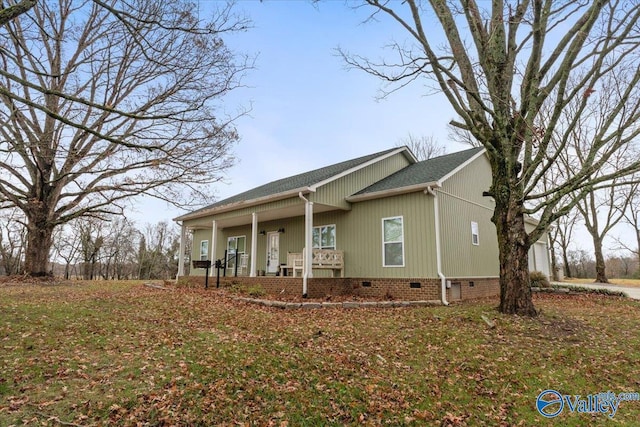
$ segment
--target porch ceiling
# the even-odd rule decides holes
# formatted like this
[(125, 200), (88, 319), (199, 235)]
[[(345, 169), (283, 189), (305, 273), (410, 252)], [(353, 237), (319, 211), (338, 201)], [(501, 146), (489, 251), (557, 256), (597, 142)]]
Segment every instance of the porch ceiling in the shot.
[[(257, 212), (259, 223), (263, 222), (295, 217), (304, 216), (304, 204), (265, 211)], [(246, 214), (224, 219), (216, 220), (219, 229), (247, 225), (252, 223), (252, 214)], [(314, 214), (319, 213), (336, 210), (335, 206), (319, 204), (314, 203)], [(212, 229), (211, 221), (209, 224), (199, 223), (201, 224), (195, 224), (189, 227), (191, 230), (200, 229)]]

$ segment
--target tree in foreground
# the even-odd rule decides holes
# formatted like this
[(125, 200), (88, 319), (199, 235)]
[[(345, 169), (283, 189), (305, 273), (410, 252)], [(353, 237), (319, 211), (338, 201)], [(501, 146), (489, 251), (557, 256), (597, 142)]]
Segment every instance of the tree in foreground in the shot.
[(231, 6), (223, 6), (206, 19), (200, 16), (196, 5), (186, 2), (71, 0), (43, 0), (0, 28), (0, 208), (15, 207), (24, 213), (27, 225), (26, 272), (32, 275), (46, 275), (54, 228), (80, 217), (95, 217), (122, 212), (124, 205), (131, 197), (145, 193), (183, 207), (210, 198), (210, 184), (219, 180), (222, 172), (234, 162), (230, 149), (238, 138), (232, 122), (239, 112), (230, 115), (221, 111), (220, 100), (240, 84), (240, 79), (250, 64), (227, 48), (223, 40), (224, 35), (246, 29), (247, 23), (234, 15)]
[[(499, 249), (500, 283), (500, 312), (536, 316), (529, 285), (528, 251), (554, 221), (568, 212), (583, 196), (616, 178), (629, 175), (640, 167), (640, 161), (637, 157), (613, 170), (596, 175), (616, 154), (634, 141), (640, 132), (640, 69), (637, 65), (640, 51), (640, 3), (611, 0), (583, 0), (573, 1), (533, 0), (480, 2), (475, 0), (407, 0), (403, 2), (365, 0), (364, 4), (372, 8), (372, 18), (379, 19), (385, 15), (398, 23), (408, 37), (406, 42), (399, 41), (391, 45), (393, 56), (378, 62), (342, 51), (342, 55), (348, 64), (384, 79), (388, 84), (407, 85), (412, 80), (425, 79), (446, 97), (458, 116), (450, 124), (468, 133), (485, 149), (492, 169), (492, 184), (486, 194), (496, 200), (492, 220), (496, 226)], [(572, 133), (585, 124), (580, 119), (603, 81), (607, 81), (606, 88), (611, 90), (599, 126), (584, 128), (586, 145), (582, 144), (584, 163), (544, 190), (538, 183), (558, 165), (560, 157), (576, 155)], [(525, 230), (525, 218), (528, 214), (540, 220), (533, 230)], [(564, 110), (571, 103), (575, 104), (569, 117)]]

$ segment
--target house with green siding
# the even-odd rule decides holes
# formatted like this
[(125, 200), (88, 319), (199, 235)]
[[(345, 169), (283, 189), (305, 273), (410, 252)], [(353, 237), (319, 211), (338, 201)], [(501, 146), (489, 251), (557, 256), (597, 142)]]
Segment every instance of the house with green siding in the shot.
[[(491, 221), (494, 204), (492, 197), (482, 196), (491, 185), (491, 169), (483, 148), (473, 148), (419, 162), (407, 147), (396, 147), (384, 151), (349, 160), (265, 184), (176, 218), (182, 228), (181, 253), (185, 254), (186, 233), (192, 233), (191, 260), (220, 260), (221, 272), (213, 267), (208, 274), (223, 276), (223, 282), (236, 281), (263, 286), (267, 291), (325, 298), (344, 293), (381, 298), (448, 301), (498, 295), (498, 251), (495, 227)], [(549, 274), (548, 243), (545, 236), (533, 245), (530, 254), (530, 268)], [(181, 254), (178, 276), (183, 276), (188, 258)], [(206, 270), (190, 268), (190, 276), (204, 276)]]

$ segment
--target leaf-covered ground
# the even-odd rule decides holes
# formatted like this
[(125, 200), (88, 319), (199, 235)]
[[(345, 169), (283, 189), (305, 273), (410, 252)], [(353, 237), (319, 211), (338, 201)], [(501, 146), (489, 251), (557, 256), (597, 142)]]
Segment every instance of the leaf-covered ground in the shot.
[[(547, 421), (535, 409), (536, 396), (544, 389), (554, 389), (567, 394), (640, 391), (640, 303), (617, 298), (585, 295), (575, 296), (539, 295), (534, 302), (543, 313), (536, 319), (504, 316), (495, 312), (496, 301), (486, 300), (445, 307), (370, 309), (279, 310), (232, 301), (214, 290), (175, 289), (162, 291), (136, 283), (113, 283), (1, 285), (0, 289), (0, 425), (287, 425), (291, 426), (324, 425), (561, 425), (640, 424), (640, 402), (623, 402), (612, 421), (602, 414), (577, 414), (566, 409), (556, 418)], [(497, 324), (492, 330), (480, 316), (484, 315)]]

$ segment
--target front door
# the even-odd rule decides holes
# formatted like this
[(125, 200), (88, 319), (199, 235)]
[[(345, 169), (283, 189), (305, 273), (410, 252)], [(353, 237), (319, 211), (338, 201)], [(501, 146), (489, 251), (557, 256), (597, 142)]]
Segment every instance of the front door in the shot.
[(277, 273), (279, 269), (279, 233), (276, 231), (267, 233), (267, 273)]

